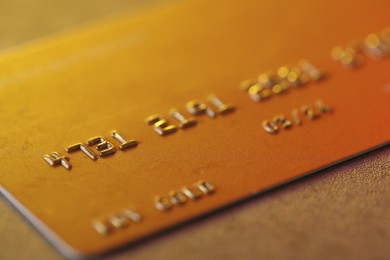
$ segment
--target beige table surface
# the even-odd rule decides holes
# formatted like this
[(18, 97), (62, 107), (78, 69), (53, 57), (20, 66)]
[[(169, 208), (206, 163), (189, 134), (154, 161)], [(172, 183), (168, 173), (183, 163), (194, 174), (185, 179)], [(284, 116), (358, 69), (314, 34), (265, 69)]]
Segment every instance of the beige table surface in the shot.
[[(390, 149), (387, 147), (319, 173), (260, 196), (240, 205), (154, 238), (136, 246), (126, 248), (107, 257), (111, 259), (302, 259), (390, 259)], [(63, 0), (59, 1), (47, 0), (0, 0), (0, 51), (39, 37), (131, 9), (135, 9), (152, 1), (142, 0)], [(56, 251), (2, 199), (0, 199), (0, 259), (62, 259)]]

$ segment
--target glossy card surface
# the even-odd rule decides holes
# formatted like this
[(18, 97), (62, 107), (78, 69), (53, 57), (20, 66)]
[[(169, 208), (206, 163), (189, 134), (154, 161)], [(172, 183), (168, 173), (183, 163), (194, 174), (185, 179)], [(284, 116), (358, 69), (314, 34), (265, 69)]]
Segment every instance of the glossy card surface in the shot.
[(95, 255), (135, 241), (206, 213), (363, 153), (388, 144), (390, 135), (390, 32), (389, 1), (374, 1), (352, 5), (339, 1), (216, 1), (193, 1), (154, 5), (115, 19), (107, 20), (37, 41), (0, 54), (0, 192), (66, 256)]

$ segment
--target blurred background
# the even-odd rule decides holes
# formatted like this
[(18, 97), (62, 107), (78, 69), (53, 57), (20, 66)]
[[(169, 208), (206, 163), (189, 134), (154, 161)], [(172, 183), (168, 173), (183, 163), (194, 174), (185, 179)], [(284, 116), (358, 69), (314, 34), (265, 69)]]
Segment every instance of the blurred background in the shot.
[[(384, 148), (301, 180), (264, 194), (246, 202), (157, 237), (138, 245), (126, 248), (108, 257), (112, 259), (166, 259), (170, 258), (203, 259), (251, 259), (255, 258), (274, 259), (347, 259), (389, 259), (390, 227), (390, 148)], [(129, 11), (134, 12), (148, 5), (169, 1), (137, 0), (105, 0), (61, 1), (38, 0), (30, 1), (0, 0), (0, 52), (27, 42), (48, 35)], [(61, 256), (10, 207), (1, 198), (0, 203), (0, 259), (61, 259)]]
[(163, 2), (171, 2), (168, 0), (164, 1), (158, 0), (85, 0), (79, 1), (73, 0), (65, 1), (35, 0), (37, 1), (19, 0), (14, 1), (8, 0), (0, 0), (0, 48), (3, 49), (13, 47), (18, 44), (56, 32), (93, 21), (99, 19), (112, 16), (132, 10), (136, 11), (138, 7), (141, 8), (151, 4), (157, 4)]

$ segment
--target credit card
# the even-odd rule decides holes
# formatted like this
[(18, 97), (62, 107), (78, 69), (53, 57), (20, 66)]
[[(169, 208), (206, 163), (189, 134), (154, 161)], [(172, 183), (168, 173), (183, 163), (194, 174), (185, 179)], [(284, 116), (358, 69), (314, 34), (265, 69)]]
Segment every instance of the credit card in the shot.
[(189, 0), (160, 4), (42, 39), (2, 53), (0, 57), (0, 192), (66, 257), (94, 256), (134, 242), (193, 219), (377, 148), (389, 145), (390, 129), (390, 34), (389, 1), (380, 1), (352, 4), (333, 0), (315, 2), (306, 0), (269, 2), (250, 0), (239, 1), (233, 0), (219, 1)]

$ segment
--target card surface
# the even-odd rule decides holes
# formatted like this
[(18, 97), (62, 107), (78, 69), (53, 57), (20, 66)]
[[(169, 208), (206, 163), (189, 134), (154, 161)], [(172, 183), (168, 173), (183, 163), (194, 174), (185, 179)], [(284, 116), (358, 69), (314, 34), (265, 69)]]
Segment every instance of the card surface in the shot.
[(0, 155), (0, 192), (64, 254), (70, 257), (94, 255), (140, 239), (193, 218), (381, 146), (388, 145), (390, 133), (390, 66), (389, 3), (380, 1), (354, 6), (336, 1), (314, 2), (310, 1), (263, 3), (256, 1), (199, 1), (195, 0), (152, 7), (114, 20), (106, 21), (29, 44), (21, 48), (3, 53), (0, 58)]

